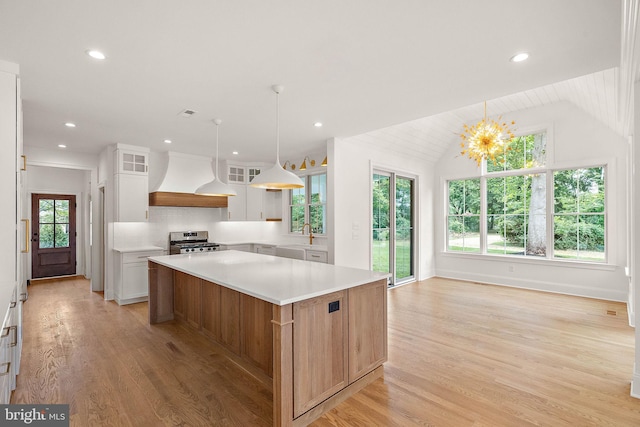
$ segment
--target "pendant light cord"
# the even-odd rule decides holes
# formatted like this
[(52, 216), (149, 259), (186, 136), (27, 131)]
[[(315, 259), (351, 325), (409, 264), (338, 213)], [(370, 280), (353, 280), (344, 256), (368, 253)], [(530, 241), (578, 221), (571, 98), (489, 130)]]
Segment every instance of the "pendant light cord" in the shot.
[(214, 178), (219, 180), (220, 182), (218, 165), (219, 153), (219, 125), (220, 124), (216, 123), (216, 173), (215, 171), (216, 176)]
[(279, 158), (279, 92), (276, 92), (276, 164), (280, 165)]

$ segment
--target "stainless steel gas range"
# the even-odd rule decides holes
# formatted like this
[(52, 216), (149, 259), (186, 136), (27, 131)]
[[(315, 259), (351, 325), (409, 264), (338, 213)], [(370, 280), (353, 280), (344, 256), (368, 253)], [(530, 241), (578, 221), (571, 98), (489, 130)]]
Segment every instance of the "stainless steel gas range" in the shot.
[(197, 253), (216, 251), (220, 250), (220, 245), (216, 243), (212, 243), (208, 241), (208, 231), (183, 231), (179, 232), (170, 232), (169, 239), (169, 251), (170, 255), (176, 254)]

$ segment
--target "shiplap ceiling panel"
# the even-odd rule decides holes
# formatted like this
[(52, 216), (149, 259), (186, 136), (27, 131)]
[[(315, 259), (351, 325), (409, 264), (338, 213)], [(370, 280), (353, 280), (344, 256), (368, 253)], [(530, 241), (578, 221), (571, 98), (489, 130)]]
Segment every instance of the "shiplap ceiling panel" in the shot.
[[(351, 138), (386, 151), (410, 158), (418, 158), (432, 165), (454, 144), (458, 143), (464, 124), (474, 124), (484, 116), (484, 103), (478, 103), (447, 112), (384, 128)], [(622, 135), (622, 129), (616, 118), (615, 89), (616, 69), (609, 69), (604, 71), (491, 100), (487, 102), (487, 115), (496, 120), (512, 112), (548, 105), (563, 101), (570, 102), (606, 126)]]

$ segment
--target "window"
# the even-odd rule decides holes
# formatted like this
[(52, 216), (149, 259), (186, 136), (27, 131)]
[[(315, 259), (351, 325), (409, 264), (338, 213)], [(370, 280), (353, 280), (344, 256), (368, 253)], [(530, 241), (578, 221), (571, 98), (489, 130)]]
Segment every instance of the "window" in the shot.
[(594, 261), (605, 261), (605, 171), (603, 167), (554, 171), (554, 192), (555, 192), (553, 221), (554, 225), (554, 257)]
[(480, 179), (471, 179), (467, 180), (450, 181), (448, 186), (449, 198), (448, 229), (448, 249), (455, 251), (476, 252), (480, 252)]
[(305, 183), (305, 187), (297, 189), (290, 190), (290, 233), (301, 233), (305, 223), (309, 223), (314, 234), (326, 234), (326, 174), (304, 176)]
[(541, 173), (534, 175), (519, 175), (486, 179), (487, 219), (487, 253), (532, 256), (546, 256), (546, 174)]
[[(485, 171), (479, 179), (452, 180), (448, 182), (447, 250), (454, 252), (471, 252), (517, 256), (602, 262), (606, 261), (605, 242), (605, 166), (557, 170), (546, 167), (546, 134), (539, 133), (514, 138), (495, 162), (487, 162)], [(552, 206), (548, 206), (547, 200), (553, 200)], [(549, 188), (553, 192), (548, 199)]]

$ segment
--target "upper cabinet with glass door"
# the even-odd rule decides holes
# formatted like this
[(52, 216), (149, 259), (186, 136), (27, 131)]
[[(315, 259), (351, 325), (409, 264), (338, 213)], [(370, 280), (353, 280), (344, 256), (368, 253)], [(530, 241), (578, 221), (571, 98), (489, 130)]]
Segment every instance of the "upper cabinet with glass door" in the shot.
[(148, 175), (148, 159), (149, 153), (144, 151), (138, 151), (134, 148), (130, 149), (125, 146), (118, 144), (116, 152), (117, 153), (116, 160), (117, 164), (116, 169), (116, 173), (134, 174), (141, 175)]

